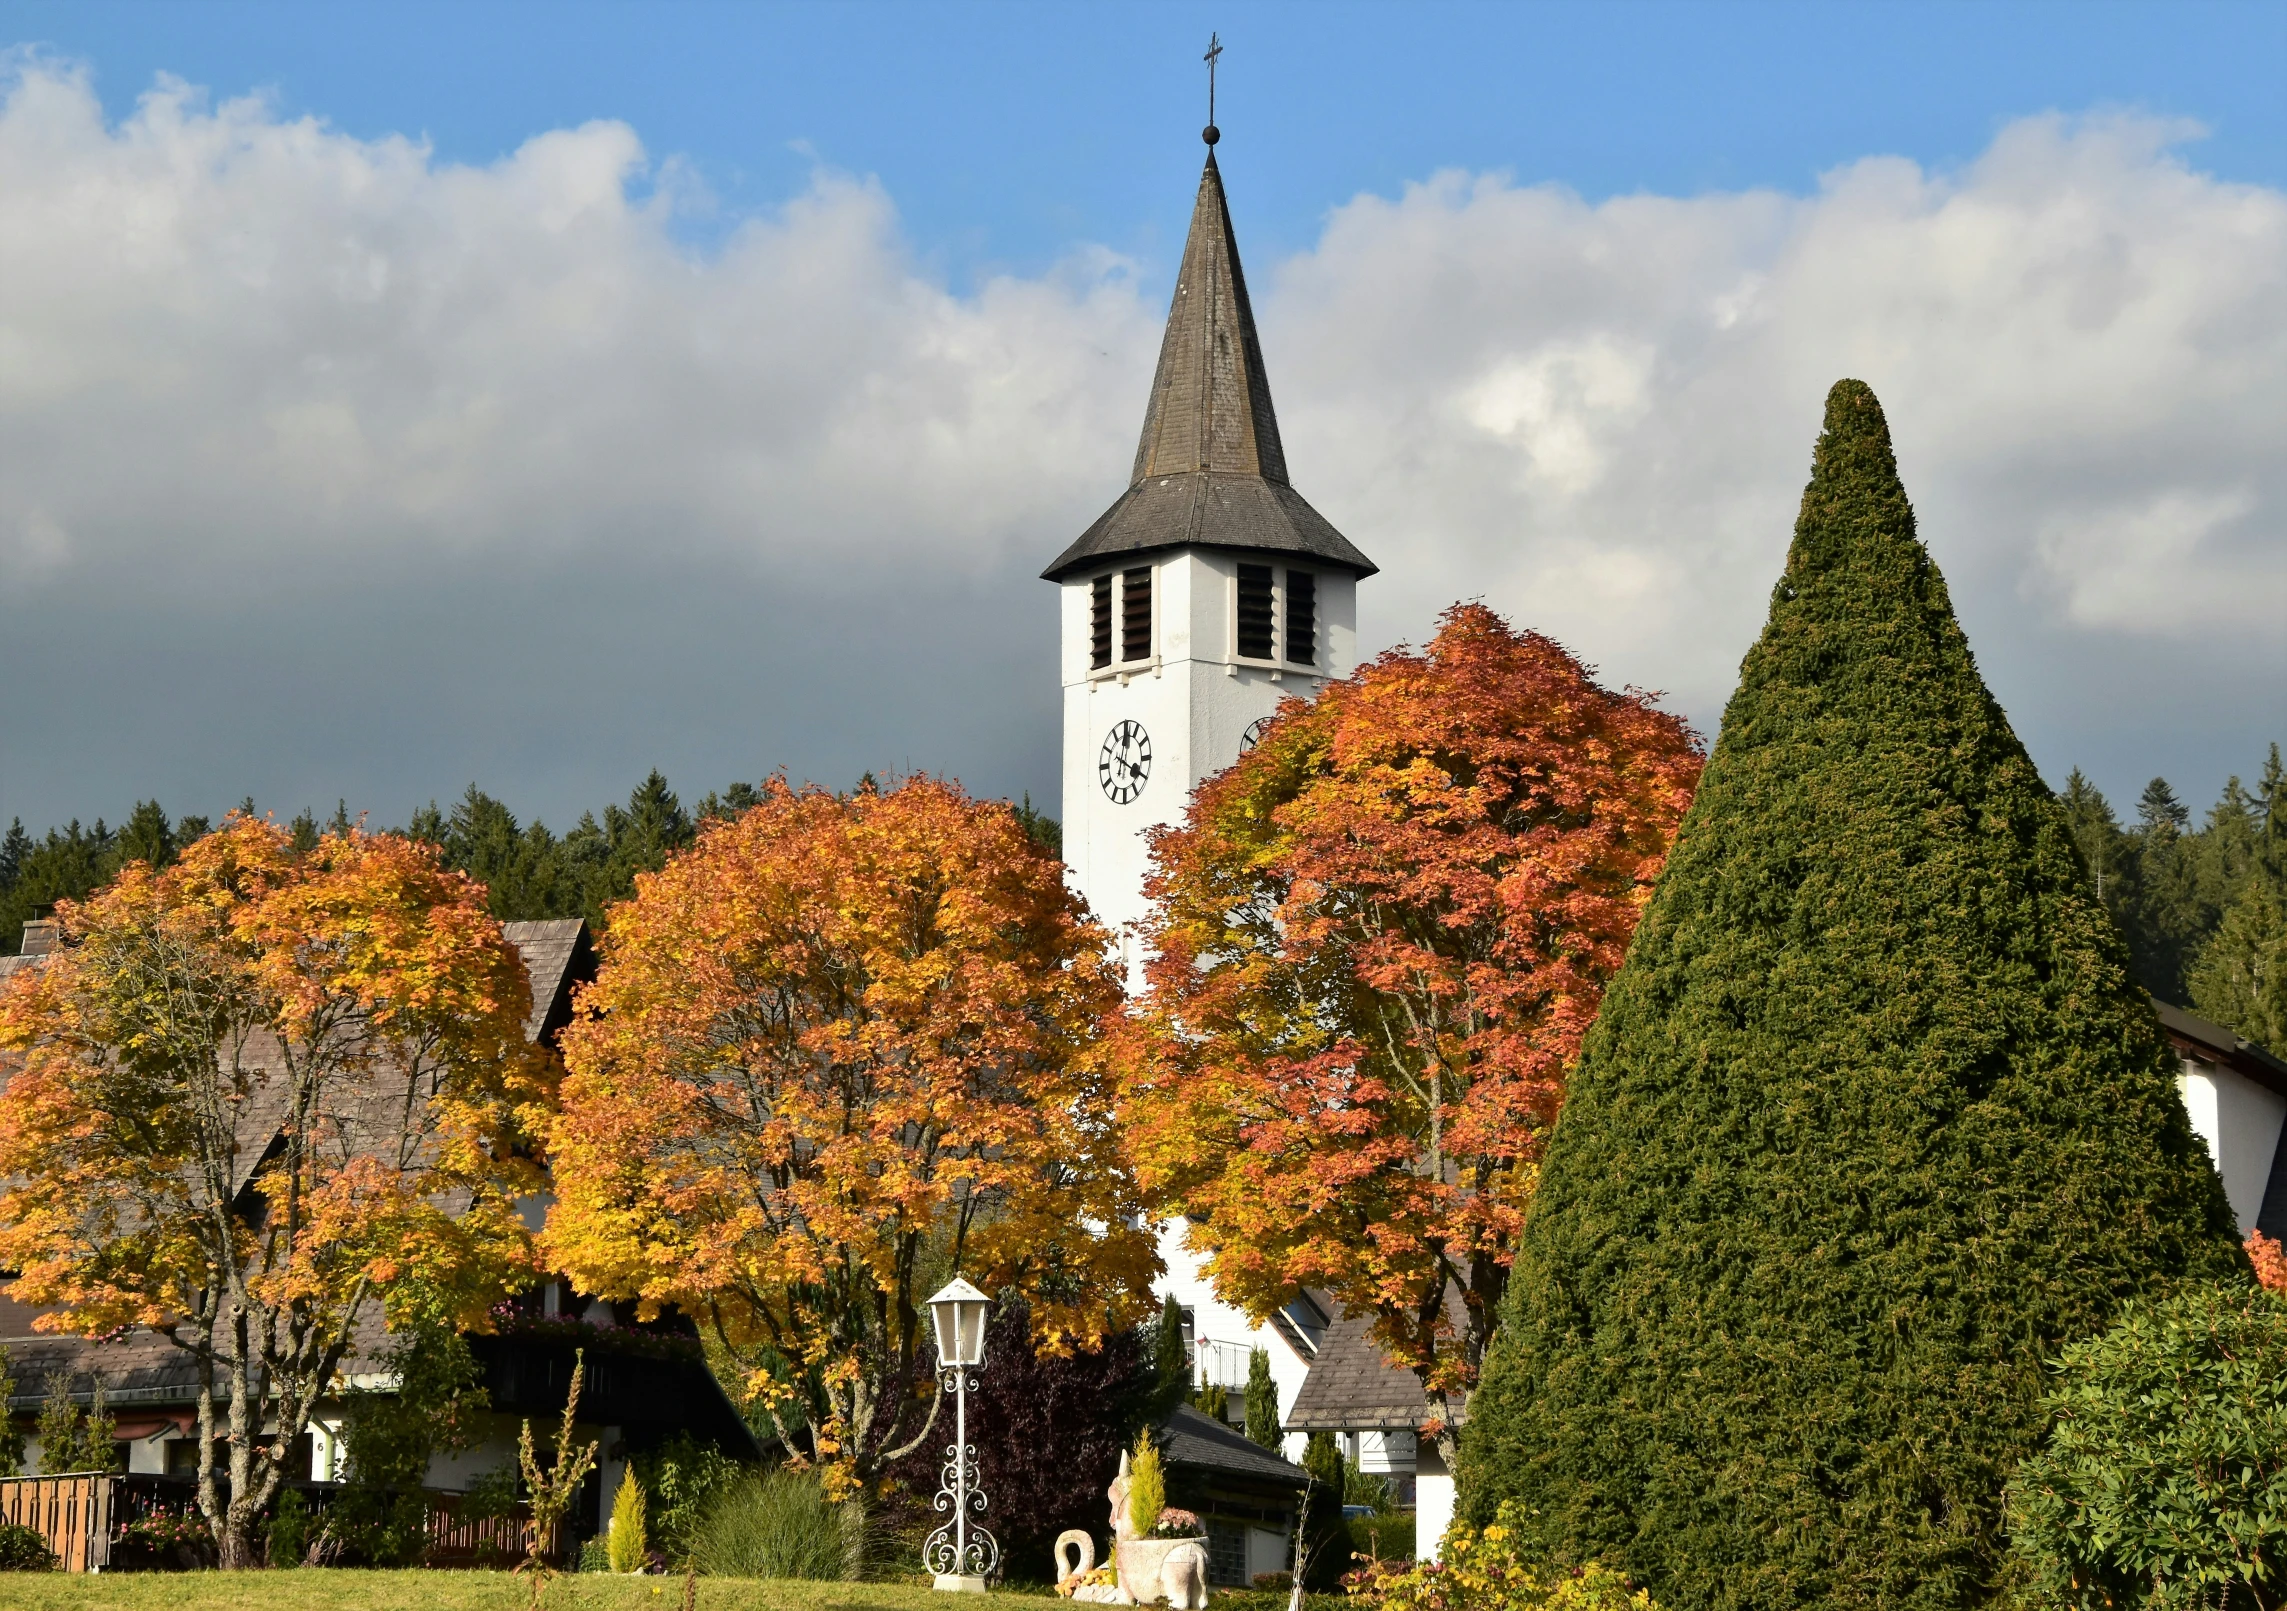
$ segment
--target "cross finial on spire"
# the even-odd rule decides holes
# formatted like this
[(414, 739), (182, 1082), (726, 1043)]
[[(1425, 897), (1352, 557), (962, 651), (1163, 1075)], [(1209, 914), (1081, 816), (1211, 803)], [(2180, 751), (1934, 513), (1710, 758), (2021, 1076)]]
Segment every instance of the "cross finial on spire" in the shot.
[(1209, 120), (1203, 132), (1204, 142), (1211, 147), (1219, 141), (1219, 131), (1215, 123), (1215, 85), (1217, 62), (1222, 50), (1219, 40), (1219, 34), (1211, 33), (1210, 47), (1203, 58), (1209, 69)]

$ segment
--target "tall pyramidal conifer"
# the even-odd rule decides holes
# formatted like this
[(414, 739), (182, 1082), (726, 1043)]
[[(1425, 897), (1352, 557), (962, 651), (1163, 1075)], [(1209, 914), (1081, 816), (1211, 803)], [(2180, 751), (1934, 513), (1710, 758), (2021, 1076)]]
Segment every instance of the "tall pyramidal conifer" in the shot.
[(1900, 484), (1885, 420), (1869, 387), (1848, 379), (1833, 387), (1787, 565), (1672, 856), (1586, 1045), (1546, 1159), (1498, 1334), (1463, 1439), (1461, 1506), (1481, 1522), (1507, 1497), (1523, 1500), (1559, 1557), (1620, 1564), (1672, 1611), (1818, 1606), (1948, 1608), (1993, 1602), (2009, 1569), (2000, 1513), (2004, 1479), (2039, 1437), (2044, 1360), (2103, 1325), (2123, 1298), (2182, 1276), (2247, 1276), (2223, 1195), (2176, 1094), (2173, 1061), (2113, 923), (2092, 897), (2065, 819), (1980, 677)]

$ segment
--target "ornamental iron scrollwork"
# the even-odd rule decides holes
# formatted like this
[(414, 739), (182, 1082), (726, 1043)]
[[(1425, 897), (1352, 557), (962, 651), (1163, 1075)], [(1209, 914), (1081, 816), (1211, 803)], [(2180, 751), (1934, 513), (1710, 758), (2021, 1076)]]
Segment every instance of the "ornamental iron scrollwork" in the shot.
[(942, 1486), (933, 1503), (934, 1511), (949, 1518), (926, 1538), (922, 1552), (925, 1567), (939, 1577), (992, 1577), (999, 1569), (1001, 1553), (997, 1540), (973, 1515), (981, 1518), (987, 1510), (987, 1499), (981, 1488), (977, 1449), (966, 1438), (966, 1370), (950, 1366), (940, 1372), (941, 1390), (956, 1397), (956, 1440), (946, 1448), (941, 1475)]

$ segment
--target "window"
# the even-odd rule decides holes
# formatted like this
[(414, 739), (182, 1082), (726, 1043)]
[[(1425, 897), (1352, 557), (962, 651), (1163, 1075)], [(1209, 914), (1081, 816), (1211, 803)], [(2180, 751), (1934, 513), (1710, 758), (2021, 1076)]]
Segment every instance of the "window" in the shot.
[(1241, 659), (1270, 660), (1274, 654), (1273, 628), (1275, 615), (1272, 571), (1271, 567), (1241, 563), (1238, 567), (1236, 654)]
[(1122, 662), (1148, 659), (1151, 654), (1151, 568), (1145, 567), (1123, 572), (1121, 594), (1122, 637), (1121, 654)]
[(1208, 1575), (1210, 1583), (1221, 1586), (1246, 1587), (1249, 1581), (1247, 1571), (1247, 1528), (1242, 1524), (1215, 1519), (1207, 1521), (1209, 1566)]
[(1111, 664), (1112, 646), (1112, 599), (1113, 577), (1107, 574), (1096, 578), (1092, 584), (1090, 630), (1091, 668), (1102, 668)]
[(1315, 579), (1312, 573), (1290, 570), (1286, 574), (1287, 590), (1285, 604), (1286, 629), (1284, 659), (1290, 663), (1301, 665), (1315, 665)]

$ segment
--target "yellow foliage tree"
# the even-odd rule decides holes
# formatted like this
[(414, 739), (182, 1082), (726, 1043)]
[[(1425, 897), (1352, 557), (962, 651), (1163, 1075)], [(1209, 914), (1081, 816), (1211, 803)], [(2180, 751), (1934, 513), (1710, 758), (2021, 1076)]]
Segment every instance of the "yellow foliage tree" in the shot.
[(927, 1285), (958, 1269), (987, 1290), (1025, 1297), (1040, 1347), (1084, 1346), (1144, 1311), (1157, 1258), (1112, 1134), (1112, 1100), (1094, 1048), (1095, 1027), (1122, 999), (1103, 934), (1005, 805), (972, 801), (950, 783), (922, 778), (845, 797), (774, 781), (744, 816), (714, 825), (610, 914), (599, 973), (564, 1040), (568, 1073), (552, 1143), (559, 1193), (545, 1236), (553, 1260), (587, 1290), (702, 1316), (750, 1373), (750, 1387), (792, 1449), (804, 1444), (837, 1484), (870, 1477), (926, 1437), (940, 1397), (924, 1379)]
[(200, 1503), (228, 1567), (256, 1564), (255, 1528), (361, 1320), (377, 1303), (393, 1316), (472, 1323), (531, 1266), (514, 1198), (538, 1185), (514, 1142), (540, 1121), (552, 1087), (547, 1063), (523, 1038), (527, 993), (520, 964), (471, 881), (441, 868), (429, 847), (350, 829), (300, 852), (276, 825), (235, 816), (162, 872), (136, 862), (87, 902), (59, 902), (63, 948), (1, 989), (0, 1266), (18, 1269), (17, 1300), (56, 1307), (37, 1326), (95, 1336), (129, 1324), (153, 1327), (196, 1361)]

